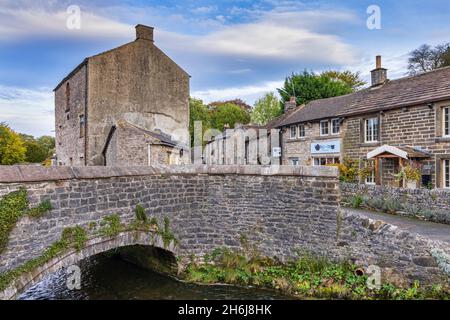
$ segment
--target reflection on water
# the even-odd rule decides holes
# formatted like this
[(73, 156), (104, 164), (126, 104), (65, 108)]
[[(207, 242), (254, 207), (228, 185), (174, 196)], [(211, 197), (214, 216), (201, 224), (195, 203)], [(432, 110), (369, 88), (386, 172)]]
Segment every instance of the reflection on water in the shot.
[(66, 284), (67, 275), (65, 270), (61, 270), (42, 281), (22, 294), (19, 299), (82, 299), (86, 300), (115, 299), (125, 300), (134, 299), (147, 300), (162, 299), (174, 300), (183, 299), (198, 300), (211, 299), (284, 299), (289, 298), (273, 291), (250, 288), (249, 289), (227, 286), (202, 286), (180, 282), (176, 280), (135, 266), (118, 258), (99, 255), (79, 263), (82, 271), (81, 290), (68, 290)]

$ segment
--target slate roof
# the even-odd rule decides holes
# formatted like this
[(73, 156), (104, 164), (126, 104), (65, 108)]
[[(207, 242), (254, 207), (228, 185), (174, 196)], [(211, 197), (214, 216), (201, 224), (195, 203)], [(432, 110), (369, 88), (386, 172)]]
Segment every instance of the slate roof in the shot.
[(380, 86), (367, 88), (352, 94), (331, 98), (312, 101), (303, 108), (293, 113), (277, 124), (278, 127), (298, 123), (336, 117), (343, 117), (387, 110), (404, 107), (430, 103), (443, 100), (450, 99), (450, 67), (446, 67), (415, 76), (407, 77), (395, 80), (391, 80)]

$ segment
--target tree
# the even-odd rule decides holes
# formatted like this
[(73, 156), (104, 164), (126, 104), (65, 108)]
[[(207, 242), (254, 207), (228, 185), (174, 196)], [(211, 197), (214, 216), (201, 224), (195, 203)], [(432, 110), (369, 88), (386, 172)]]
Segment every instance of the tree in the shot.
[(202, 122), (202, 138), (207, 128), (208, 130), (211, 126), (210, 111), (206, 105), (204, 105), (202, 100), (193, 98), (189, 98), (190, 113), (190, 117), (189, 130), (191, 141), (191, 146), (194, 146), (194, 124), (197, 120)]
[(26, 153), (26, 157), (25, 161), (29, 163), (39, 163), (43, 162), (48, 159), (50, 159), (53, 155), (55, 147), (55, 138), (48, 136), (43, 136), (39, 138), (35, 139), (32, 135), (20, 134), (21, 137), (27, 150)]
[(434, 47), (434, 48), (427, 44), (423, 45), (411, 52), (408, 61), (408, 68), (410, 75), (415, 75), (448, 66), (450, 66), (450, 43), (445, 44), (438, 45)]
[(38, 144), (44, 147), (47, 151), (47, 157), (50, 158), (52, 157), (55, 151), (55, 138), (50, 136), (42, 136), (37, 139), (36, 140)]
[(329, 70), (331, 71), (326, 71), (320, 74), (323, 76), (325, 76), (335, 81), (341, 81), (351, 87), (354, 92), (359, 90), (368, 83), (362, 79), (360, 73), (361, 72), (354, 72), (356, 73), (346, 70), (348, 71), (335, 71)]
[(19, 134), (18, 134), (11, 129), (4, 123), (0, 123), (0, 165), (11, 165), (19, 163), (24, 162), (26, 157), (26, 148), (24, 145), (24, 143)]
[(208, 104), (209, 109), (213, 109), (217, 107), (218, 106), (226, 104), (234, 104), (239, 106), (244, 110), (251, 113), (252, 107), (240, 99), (233, 99), (235, 100), (220, 101), (212, 102)]
[(247, 124), (251, 121), (250, 114), (239, 106), (231, 103), (227, 103), (225, 104), (219, 105), (212, 110), (210, 116), (211, 114), (211, 127), (220, 130), (218, 131), (222, 131), (225, 129), (225, 125), (227, 125), (231, 128), (234, 128), (236, 123)]
[(275, 118), (282, 114), (282, 110), (279, 100), (273, 92), (270, 92), (256, 102), (252, 111), (251, 116), (252, 122), (261, 125), (266, 125), (270, 121)]
[(299, 74), (294, 74), (286, 79), (283, 88), (277, 89), (282, 99), (282, 105), (285, 102), (290, 100), (290, 96), (295, 95), (297, 104), (302, 105), (314, 100), (333, 97), (348, 94), (353, 92), (353, 88), (348, 83), (341, 81), (337, 81), (331, 78), (327, 75), (322, 74), (318, 75), (312, 72), (305, 71)]

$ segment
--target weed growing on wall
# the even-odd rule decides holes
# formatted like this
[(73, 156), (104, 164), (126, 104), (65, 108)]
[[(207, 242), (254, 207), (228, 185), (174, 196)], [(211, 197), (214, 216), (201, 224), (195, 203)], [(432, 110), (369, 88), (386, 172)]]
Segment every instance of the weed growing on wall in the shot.
[(71, 248), (72, 248), (78, 251), (82, 248), (87, 240), (87, 235), (85, 230), (79, 226), (64, 229), (59, 240), (54, 243), (43, 252), (39, 257), (32, 259), (15, 269), (5, 272), (0, 275), (0, 290), (4, 290), (13, 281), (21, 275), (32, 271), (36, 268), (46, 263), (60, 254)]
[(98, 232), (100, 235), (108, 237), (114, 237), (124, 230), (124, 227), (120, 220), (120, 216), (118, 214), (114, 214), (112, 215), (103, 217), (103, 219), (100, 223), (100, 228)]
[(19, 220), (24, 215), (28, 215), (34, 218), (42, 217), (45, 213), (51, 210), (51, 204), (49, 200), (44, 201), (34, 208), (28, 208), (29, 204), (27, 192), (25, 188), (22, 188), (17, 191), (12, 192), (4, 196), (0, 201), (0, 253), (6, 248), (9, 238), (9, 236)]

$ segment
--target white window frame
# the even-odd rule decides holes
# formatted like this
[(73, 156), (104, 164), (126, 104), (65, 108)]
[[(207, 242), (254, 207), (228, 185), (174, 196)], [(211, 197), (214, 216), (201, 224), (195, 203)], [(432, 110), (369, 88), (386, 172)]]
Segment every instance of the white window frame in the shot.
[[(443, 162), (443, 187), (446, 189), (450, 189), (450, 159), (444, 159)], [(448, 180), (447, 178), (448, 176)]]
[(292, 166), (298, 166), (299, 164), (299, 158), (291, 158), (290, 161)]
[[(374, 143), (379, 142), (377, 136), (379, 136), (379, 121), (378, 117), (374, 117), (372, 118), (368, 118), (364, 120), (364, 139), (365, 143)], [(375, 123), (376, 121), (376, 125), (377, 129), (375, 130), (374, 122)], [(372, 125), (369, 127), (367, 126)]]
[[(305, 138), (306, 136), (306, 128), (304, 124), (299, 124), (298, 127), (298, 134), (299, 138)], [(302, 128), (303, 130), (300, 129)], [(302, 133), (303, 131), (303, 135)]]
[[(297, 126), (290, 126), (290, 139), (296, 139), (297, 137)], [(293, 129), (295, 132), (294, 136), (293, 134)]]
[(450, 137), (450, 107), (444, 107), (442, 111), (443, 112), (442, 115), (443, 121), (442, 125), (443, 133), (443, 137)]
[[(331, 134), (334, 135), (339, 135), (340, 133), (340, 119), (338, 118), (333, 118), (335, 119), (331, 119)], [(335, 128), (337, 128), (337, 132), (335, 132)], [(337, 124), (335, 127), (335, 123)]]
[[(321, 160), (324, 159), (325, 159), (325, 165), (336, 164), (340, 163), (340, 158), (338, 157), (313, 157), (312, 162), (313, 162), (313, 166), (325, 166), (323, 165), (321, 164)], [(319, 163), (320, 164), (316, 164), (316, 159)], [(332, 163), (327, 163), (327, 162), (331, 162)], [(330, 160), (332, 161), (329, 161)]]
[[(329, 127), (329, 121), (327, 120), (324, 120), (320, 121), (320, 136), (328, 136), (330, 132)], [(326, 123), (327, 133), (323, 133), (324, 126), (323, 128), (322, 124), (324, 124)]]

